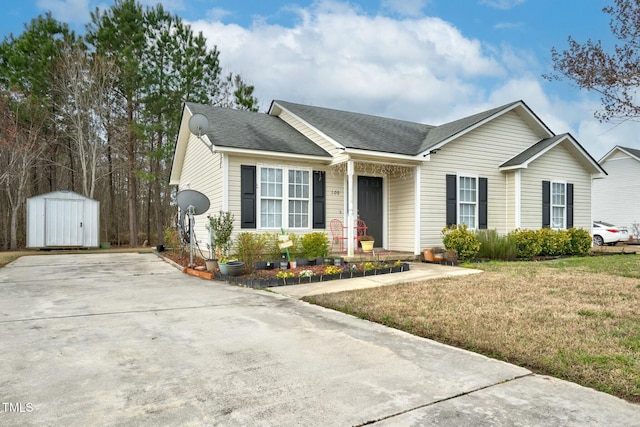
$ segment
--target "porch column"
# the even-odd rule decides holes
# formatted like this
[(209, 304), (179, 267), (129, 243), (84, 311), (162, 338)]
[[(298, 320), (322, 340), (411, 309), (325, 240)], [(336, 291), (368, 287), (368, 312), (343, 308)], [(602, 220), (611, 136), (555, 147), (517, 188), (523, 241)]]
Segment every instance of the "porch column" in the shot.
[(347, 225), (347, 255), (350, 257), (354, 256), (354, 227), (355, 223), (353, 211), (354, 201), (353, 181), (354, 171), (354, 164), (353, 160), (348, 160), (347, 163), (348, 192), (348, 202)]

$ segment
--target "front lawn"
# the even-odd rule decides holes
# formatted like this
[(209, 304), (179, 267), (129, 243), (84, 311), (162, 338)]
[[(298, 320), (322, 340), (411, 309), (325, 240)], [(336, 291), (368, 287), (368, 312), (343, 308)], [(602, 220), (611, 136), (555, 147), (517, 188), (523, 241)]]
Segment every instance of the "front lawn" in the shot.
[(414, 334), (526, 367), (537, 373), (551, 375), (603, 391), (640, 404), (640, 255), (610, 255), (563, 259), (540, 262), (496, 262), (473, 264), (472, 267), (485, 270), (482, 274), (308, 297), (306, 301), (341, 311)]

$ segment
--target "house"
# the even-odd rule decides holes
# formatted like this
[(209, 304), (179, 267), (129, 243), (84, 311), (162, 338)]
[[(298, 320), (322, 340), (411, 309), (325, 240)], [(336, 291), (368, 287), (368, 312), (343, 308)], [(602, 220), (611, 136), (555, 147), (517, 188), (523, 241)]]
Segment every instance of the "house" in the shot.
[[(608, 176), (604, 179), (594, 181), (593, 198), (593, 220), (600, 220), (620, 226), (626, 226), (632, 235), (634, 228), (640, 227), (640, 149), (615, 146), (598, 162), (608, 171)], [(634, 238), (639, 238), (636, 230)]]
[[(330, 220), (337, 219), (352, 225), (345, 228), (346, 245), (349, 255), (354, 252), (355, 219), (365, 220), (368, 234), (376, 238), (376, 247), (419, 254), (422, 248), (441, 245), (441, 230), (449, 224), (466, 224), (472, 229), (494, 229), (503, 234), (519, 228), (536, 229), (543, 227), (591, 229), (591, 180), (607, 173), (569, 133), (555, 135), (522, 100), (437, 126), (274, 100), (266, 114), (233, 110), (192, 103), (185, 103), (172, 166), (170, 184), (203, 192), (211, 199), (210, 213), (229, 210), (235, 214), (235, 231), (279, 231), (281, 226), (289, 232), (325, 231), (331, 239)], [(196, 114), (206, 116), (210, 127), (199, 136), (189, 131), (189, 119)], [(204, 221), (196, 221), (196, 236), (206, 236)]]

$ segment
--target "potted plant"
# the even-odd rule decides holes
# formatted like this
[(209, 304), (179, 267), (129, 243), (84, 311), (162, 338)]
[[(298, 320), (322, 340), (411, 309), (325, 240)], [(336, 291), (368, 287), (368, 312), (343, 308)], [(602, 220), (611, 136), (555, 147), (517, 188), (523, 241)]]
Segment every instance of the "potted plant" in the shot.
[(210, 245), (210, 257), (213, 258), (214, 256), (212, 249), (215, 248), (215, 252), (220, 265), (223, 256), (228, 256), (231, 240), (231, 235), (233, 231), (233, 225), (234, 215), (230, 212), (226, 212), (221, 210), (218, 216), (208, 216), (209, 221)]
[(373, 251), (373, 247), (375, 242), (375, 238), (373, 236), (367, 235), (363, 235), (359, 237), (360, 244), (362, 248), (362, 250), (366, 252), (370, 252)]
[(243, 274), (244, 272), (245, 267), (245, 263), (243, 261), (235, 260), (229, 260), (227, 263), (227, 271), (229, 276), (239, 276)]
[(229, 260), (230, 259), (226, 256), (222, 256), (218, 258), (218, 267), (222, 275), (228, 275), (228, 269), (227, 264)]

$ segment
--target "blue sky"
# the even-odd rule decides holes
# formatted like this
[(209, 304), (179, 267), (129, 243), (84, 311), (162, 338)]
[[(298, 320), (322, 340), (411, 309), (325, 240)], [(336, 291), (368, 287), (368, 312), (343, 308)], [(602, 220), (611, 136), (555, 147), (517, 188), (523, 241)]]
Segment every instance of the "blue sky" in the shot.
[[(160, 2), (169, 10), (179, 15), (197, 31), (202, 31), (210, 43), (219, 47), (224, 70), (240, 73), (247, 82), (254, 85), (263, 111), (276, 99), (416, 121), (435, 125), (520, 99), (524, 100), (556, 134), (569, 132), (598, 160), (616, 144), (640, 149), (635, 123), (614, 124), (600, 123), (593, 118), (593, 112), (600, 107), (598, 96), (579, 90), (569, 82), (546, 82), (541, 75), (550, 71), (551, 47), (566, 48), (569, 34), (582, 43), (588, 39), (601, 40), (609, 47), (614, 43), (608, 25), (610, 17), (602, 12), (603, 7), (612, 4), (611, 0), (275, 0), (171, 0)], [(0, 35), (20, 34), (29, 20), (50, 9), (54, 17), (82, 33), (92, 10), (114, 4), (109, 0), (27, 0), (6, 5), (0, 19)], [(143, 5), (156, 4), (151, 0), (140, 0)]]

